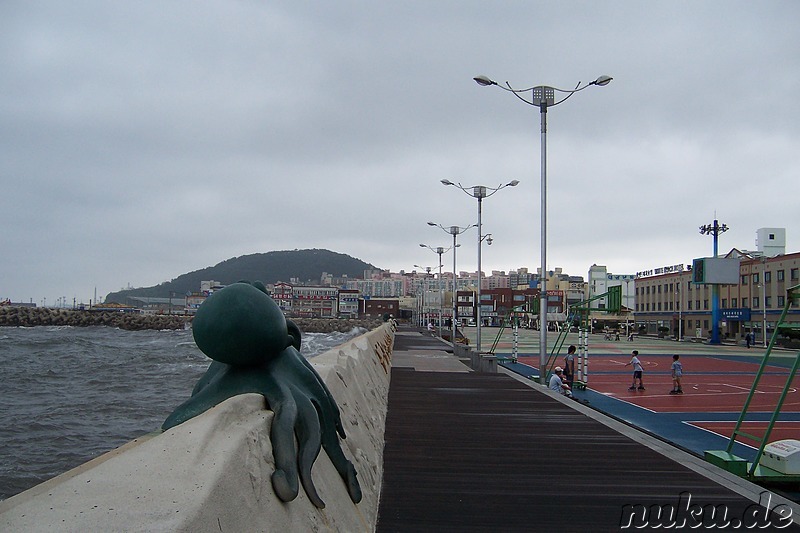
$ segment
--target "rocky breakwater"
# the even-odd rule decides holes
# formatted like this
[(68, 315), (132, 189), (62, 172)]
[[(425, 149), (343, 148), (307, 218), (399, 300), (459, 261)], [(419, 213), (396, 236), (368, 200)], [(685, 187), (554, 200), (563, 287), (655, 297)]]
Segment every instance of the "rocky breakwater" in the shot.
[(72, 326), (76, 327), (103, 326), (115, 327), (127, 330), (139, 330), (154, 329), (158, 330), (173, 329), (184, 329), (192, 317), (177, 315), (151, 315), (136, 313), (113, 311), (99, 311), (1, 306), (0, 311), (0, 326), (22, 326), (26, 327), (45, 326)]
[[(6, 306), (0, 306), (0, 326), (21, 326), (25, 327), (46, 326), (70, 326), (77, 327), (100, 326), (116, 327), (127, 330), (140, 330), (153, 329), (158, 330), (183, 329), (191, 322), (192, 316), (176, 315), (159, 315), (103, 310), (80, 310)], [(347, 333), (356, 328), (362, 328), (368, 331), (374, 330), (383, 324), (383, 320), (375, 318), (351, 319), (315, 319), (293, 318), (293, 320), (304, 333), (331, 333), (336, 332)]]

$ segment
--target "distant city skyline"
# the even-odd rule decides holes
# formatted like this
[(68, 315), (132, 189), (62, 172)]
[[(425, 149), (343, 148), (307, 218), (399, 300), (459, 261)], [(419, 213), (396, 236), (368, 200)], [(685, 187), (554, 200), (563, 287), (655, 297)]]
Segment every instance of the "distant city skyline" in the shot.
[[(568, 272), (562, 267), (549, 268), (547, 272), (554, 272), (560, 269), (563, 276), (570, 276), (581, 277), (585, 283), (589, 281), (589, 272), (593, 266), (601, 266), (606, 267), (608, 275), (627, 276), (648, 276), (660, 274), (675, 267), (680, 266), (690, 270), (692, 260), (701, 257), (708, 257), (712, 254), (707, 254), (691, 258), (684, 261), (680, 261), (643, 268), (634, 272), (625, 272), (615, 271), (606, 265), (592, 264), (587, 267), (586, 272), (580, 273)], [(43, 299), (38, 301), (32, 299), (20, 300), (11, 300), (18, 302), (33, 303), (55, 307), (70, 307), (81, 304), (88, 304), (89, 300), (81, 300), (76, 297), (71, 298), (64, 296), (47, 301)], [(511, 269), (496, 269), (488, 270), (484, 267), (483, 272), (486, 277), (491, 277), (493, 272), (502, 272), (506, 274), (526, 270), (532, 274), (538, 274), (538, 266), (533, 268), (522, 266)], [(755, 248), (763, 247), (764, 243), (760, 244), (754, 240), (754, 248), (750, 248), (733, 246), (719, 251), (720, 255), (724, 255), (735, 249), (747, 253), (760, 253)], [(471, 270), (467, 267), (458, 269), (459, 279), (464, 275), (477, 275), (477, 270)], [(425, 267), (413, 267), (409, 270), (405, 270), (406, 275), (415, 272), (424, 272)], [(452, 269), (448, 270), (444, 264), (441, 274), (445, 277), (452, 277)], [(91, 298), (92, 302), (103, 301), (106, 295), (98, 293), (96, 297)], [(782, 233), (785, 240), (785, 228), (762, 228), (758, 230), (777, 230)], [(432, 265), (430, 274), (438, 276), (439, 272), (438, 266), (434, 269)], [(403, 269), (396, 271), (378, 268), (379, 270), (388, 271), (393, 274), (401, 274)], [(369, 259), (357, 258), (365, 262), (370, 263)], [(136, 288), (129, 286), (119, 290)], [(340, 274), (330, 273), (335, 277)], [(0, 299), (7, 298), (0, 294)]]

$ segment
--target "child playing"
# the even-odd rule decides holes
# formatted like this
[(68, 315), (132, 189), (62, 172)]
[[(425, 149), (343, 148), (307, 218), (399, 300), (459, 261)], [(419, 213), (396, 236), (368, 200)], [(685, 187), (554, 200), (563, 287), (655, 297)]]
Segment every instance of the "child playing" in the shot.
[(575, 371), (574, 370), (575, 366), (574, 357), (575, 359), (576, 345), (570, 345), (568, 349), (567, 355), (565, 357), (565, 365), (563, 370), (564, 376), (564, 382), (572, 387), (573, 384)]
[(669, 394), (682, 394), (683, 392), (681, 386), (682, 368), (682, 364), (679, 360), (679, 354), (673, 355), (672, 371), (673, 389)]
[(627, 390), (632, 391), (637, 390), (637, 380), (638, 382), (638, 390), (645, 390), (642, 379), (643, 369), (640, 361), (638, 357), (638, 350), (633, 350), (631, 360), (624, 366), (633, 365), (633, 381), (632, 386)]

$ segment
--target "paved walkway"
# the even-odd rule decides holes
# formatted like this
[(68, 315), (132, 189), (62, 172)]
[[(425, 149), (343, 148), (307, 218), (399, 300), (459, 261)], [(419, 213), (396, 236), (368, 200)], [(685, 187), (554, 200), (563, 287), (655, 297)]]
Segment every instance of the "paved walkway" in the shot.
[[(708, 508), (692, 507), (712, 527), (728, 522), (729, 527), (763, 505), (751, 506), (762, 498), (771, 497), (771, 507), (780, 502), (793, 516), (800, 517), (800, 507), (690, 455), (577, 402), (555, 394), (509, 372), (489, 374), (471, 372), (464, 363), (450, 353), (450, 346), (420, 330), (400, 327), (395, 340), (385, 442), (383, 483), (377, 531), (617, 531), (633, 516), (632, 526), (669, 526), (668, 518), (645, 517), (644, 510), (677, 508), (677, 521), (693, 519), (682, 507), (712, 505), (727, 512), (727, 517), (711, 516)], [(760, 524), (781, 525), (777, 516), (763, 517)]]

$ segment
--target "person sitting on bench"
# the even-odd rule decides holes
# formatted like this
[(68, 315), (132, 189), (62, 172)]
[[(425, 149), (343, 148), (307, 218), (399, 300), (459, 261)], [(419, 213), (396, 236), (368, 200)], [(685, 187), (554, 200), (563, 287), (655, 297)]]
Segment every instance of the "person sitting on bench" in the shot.
[(562, 381), (562, 375), (563, 371), (560, 366), (555, 366), (554, 372), (551, 376), (549, 384), (549, 388), (552, 390), (571, 398), (572, 394), (571, 387), (567, 384)]

